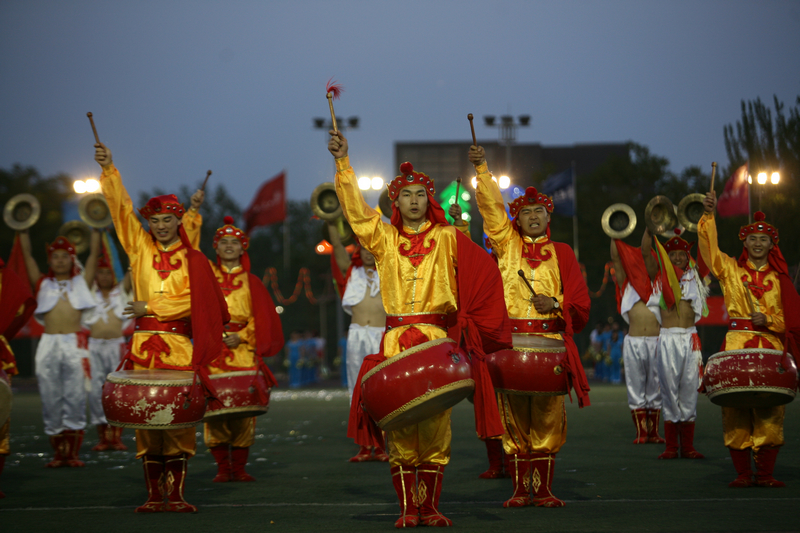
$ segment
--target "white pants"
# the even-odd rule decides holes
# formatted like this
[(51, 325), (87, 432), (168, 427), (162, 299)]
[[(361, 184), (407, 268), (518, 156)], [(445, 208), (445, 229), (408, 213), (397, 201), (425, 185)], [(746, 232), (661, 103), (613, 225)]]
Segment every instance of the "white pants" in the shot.
[(119, 364), (122, 356), (122, 350), (125, 345), (124, 336), (113, 339), (103, 339), (89, 338), (89, 347), (91, 366), (91, 388), (88, 395), (88, 401), (92, 425), (108, 424), (102, 406), (102, 390), (108, 374), (115, 371)]
[(659, 337), (634, 337), (629, 335), (624, 337), (623, 346), (623, 356), (629, 406), (631, 410), (640, 409), (661, 410), (662, 399), (659, 387), (657, 350)]
[(690, 422), (695, 420), (698, 395), (698, 388), (700, 383), (699, 370), (702, 360), (702, 355), (699, 349), (694, 350), (695, 341), (693, 337), (696, 333), (696, 328), (661, 328), (658, 346), (659, 380), (661, 390), (663, 409), (663, 418), (665, 422)]
[(385, 328), (366, 326), (351, 323), (348, 332), (346, 354), (346, 360), (347, 382), (351, 400), (361, 366), (365, 357), (369, 355), (378, 353)]
[(56, 435), (66, 430), (80, 430), (86, 427), (86, 397), (85, 376), (82, 359), (90, 357), (87, 349), (78, 348), (76, 333), (70, 334), (42, 334), (35, 356), (35, 368), (42, 405), (45, 433), (50, 436)]

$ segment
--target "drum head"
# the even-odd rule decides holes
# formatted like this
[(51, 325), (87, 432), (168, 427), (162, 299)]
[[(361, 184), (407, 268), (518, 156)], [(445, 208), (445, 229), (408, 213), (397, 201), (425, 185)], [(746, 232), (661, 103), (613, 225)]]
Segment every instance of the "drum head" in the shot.
[(742, 408), (745, 409), (774, 407), (790, 403), (795, 397), (795, 391), (785, 389), (780, 391), (763, 391), (751, 390), (719, 393), (709, 397), (711, 402), (722, 407)]
[(12, 403), (12, 392), (9, 383), (5, 374), (1, 369), (0, 372), (0, 427), (3, 426), (10, 416)]

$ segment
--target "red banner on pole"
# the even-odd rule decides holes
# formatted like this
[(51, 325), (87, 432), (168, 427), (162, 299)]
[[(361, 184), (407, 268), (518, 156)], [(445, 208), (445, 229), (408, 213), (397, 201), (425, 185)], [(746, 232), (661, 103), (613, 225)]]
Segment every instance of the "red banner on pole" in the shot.
[(722, 194), (719, 198), (717, 204), (717, 211), (720, 217), (729, 217), (739, 215), (749, 215), (749, 209), (748, 163), (737, 169), (727, 181)]
[(286, 217), (285, 182), (285, 172), (283, 172), (262, 184), (250, 205), (244, 213), (245, 227), (245, 231), (249, 233), (254, 227), (264, 226), (283, 221)]
[(709, 296), (706, 301), (709, 313), (707, 317), (702, 317), (697, 323), (698, 326), (712, 325), (727, 326), (729, 322), (729, 318), (723, 296)]

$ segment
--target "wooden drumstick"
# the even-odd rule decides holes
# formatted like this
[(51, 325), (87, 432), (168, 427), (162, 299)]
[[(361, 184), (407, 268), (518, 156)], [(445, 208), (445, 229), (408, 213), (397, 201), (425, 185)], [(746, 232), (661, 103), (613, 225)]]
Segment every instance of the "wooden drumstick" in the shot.
[(335, 133), (338, 133), (338, 128), (335, 114), (333, 104), (333, 99), (338, 99), (340, 95), (343, 91), (343, 87), (334, 81), (332, 83), (333, 77), (328, 82), (326, 86), (326, 96), (328, 100), (331, 116), (332, 122), (332, 126)]
[(712, 162), (712, 173), (710, 187), (710, 192), (714, 192), (714, 183), (715, 175), (717, 164), (716, 162)]
[(476, 138), (473, 121), (473, 114), (469, 113), (467, 117), (469, 121), (470, 125), (473, 143), (473, 145), (477, 147), (477, 143)]
[(518, 272), (518, 274), (523, 280), (531, 292), (533, 297), (536, 297), (537, 295), (534, 290), (528, 279), (526, 277), (524, 271), (520, 269)]
[(455, 192), (456, 203), (458, 203), (459, 195), (459, 191), (462, 180), (460, 176), (458, 176), (456, 181), (457, 183), (456, 194)]
[(745, 281), (744, 280), (743, 284), (746, 290), (750, 304), (751, 304), (752, 313), (756, 313), (756, 305), (749, 287), (749, 283)]
[(87, 112), (87, 116), (89, 119), (93, 132), (95, 138), (96, 144), (100, 144), (100, 142), (93, 118), (93, 114), (91, 112)]
[(204, 181), (203, 184), (200, 189), (202, 191), (204, 191), (207, 183), (212, 173), (212, 171), (210, 170), (208, 170)]

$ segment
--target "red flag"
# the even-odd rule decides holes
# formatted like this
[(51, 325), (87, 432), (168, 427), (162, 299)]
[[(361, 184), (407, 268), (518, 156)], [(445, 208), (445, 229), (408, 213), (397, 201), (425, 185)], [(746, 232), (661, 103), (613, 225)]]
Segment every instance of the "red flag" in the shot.
[(253, 228), (268, 225), (285, 220), (286, 216), (285, 185), (285, 172), (282, 172), (264, 183), (258, 191), (251, 204), (244, 213), (245, 226), (245, 232), (249, 233)]
[(723, 193), (719, 198), (717, 204), (717, 211), (720, 217), (729, 217), (739, 215), (749, 215), (749, 209), (748, 163), (738, 168), (726, 182)]

